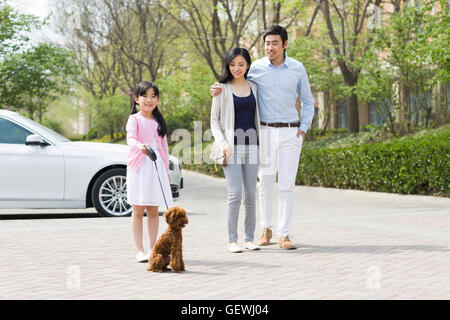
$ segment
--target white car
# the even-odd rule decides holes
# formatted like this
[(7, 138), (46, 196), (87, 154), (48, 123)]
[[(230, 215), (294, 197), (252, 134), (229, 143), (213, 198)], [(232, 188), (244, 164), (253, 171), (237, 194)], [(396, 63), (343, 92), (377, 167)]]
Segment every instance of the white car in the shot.
[[(84, 142), (72, 142), (59, 134), (15, 112), (0, 109), (0, 208), (82, 208), (95, 207), (100, 215), (109, 217), (131, 215), (132, 207), (128, 204), (126, 194), (126, 167), (128, 152), (128, 146), (119, 144)], [(169, 166), (172, 195), (175, 200), (179, 195), (179, 189), (183, 188), (183, 181), (180, 162), (177, 158), (169, 155)]]

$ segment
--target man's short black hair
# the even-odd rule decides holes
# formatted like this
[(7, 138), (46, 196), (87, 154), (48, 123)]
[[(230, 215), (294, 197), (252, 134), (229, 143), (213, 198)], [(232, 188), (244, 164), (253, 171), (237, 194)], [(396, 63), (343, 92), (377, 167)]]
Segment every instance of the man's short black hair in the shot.
[(266, 36), (271, 35), (278, 35), (280, 36), (282, 40), (282, 44), (284, 45), (284, 44), (288, 39), (288, 35), (286, 29), (278, 25), (272, 25), (265, 31), (263, 36), (264, 42), (266, 38)]

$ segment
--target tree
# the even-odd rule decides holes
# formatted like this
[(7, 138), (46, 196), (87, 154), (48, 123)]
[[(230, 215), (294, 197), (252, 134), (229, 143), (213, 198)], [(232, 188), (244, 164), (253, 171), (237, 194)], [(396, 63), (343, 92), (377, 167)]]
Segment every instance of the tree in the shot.
[[(450, 46), (448, 45), (450, 42), (450, 6), (448, 1), (441, 0), (439, 1), (432, 1), (435, 7), (434, 14), (429, 14), (426, 16), (429, 22), (425, 27), (425, 31), (428, 35), (429, 44), (425, 48), (425, 50), (430, 59), (430, 63), (434, 68), (434, 72), (431, 79), (429, 79), (429, 84), (433, 86), (440, 85), (443, 87), (448, 85), (450, 82)], [(438, 97), (439, 105), (435, 117), (435, 124), (440, 124), (449, 120), (447, 90), (442, 90), (441, 94)]]
[(64, 35), (66, 40), (65, 45), (73, 54), (74, 59), (80, 67), (81, 72), (80, 77), (80, 84), (89, 92), (96, 97), (110, 96), (115, 94), (119, 86), (116, 76), (118, 73), (118, 64), (114, 56), (113, 49), (106, 40), (105, 34), (108, 29), (104, 23), (106, 10), (100, 1), (93, 1), (89, 0), (72, 2), (68, 0), (62, 0), (53, 2), (57, 10), (56, 22), (60, 33)]
[(38, 18), (32, 15), (20, 14), (6, 4), (5, 0), (0, 0), (0, 102), (3, 107), (27, 112), (32, 119), (37, 112), (38, 119), (42, 122), (42, 115), (50, 101), (54, 100), (58, 95), (67, 93), (72, 83), (73, 78), (77, 73), (77, 69), (70, 59), (70, 54), (66, 50), (52, 45), (42, 44), (32, 47), (29, 42), (29, 32), (34, 29), (39, 28), (44, 24)]
[[(68, 45), (75, 54), (75, 59), (83, 66), (82, 85), (90, 92), (97, 97), (114, 95), (117, 89), (130, 96), (130, 105), (132, 104), (131, 93), (136, 84), (145, 79), (155, 80), (160, 77), (165, 64), (170, 64), (182, 55), (179, 51), (174, 53), (170, 48), (180, 36), (177, 24), (173, 22), (157, 4), (157, 2), (150, 0), (136, 0), (132, 1), (114, 0), (90, 1), (77, 2), (70, 7), (68, 0), (57, 4), (61, 10), (59, 21), (60, 29), (69, 34)], [(77, 21), (74, 26), (65, 22), (71, 19)]]
[(356, 89), (358, 96), (365, 101), (374, 103), (378, 112), (383, 116), (390, 130), (395, 137), (398, 133), (396, 126), (399, 99), (396, 93), (398, 79), (397, 70), (393, 68), (385, 61), (380, 59), (380, 52), (374, 47), (366, 51), (366, 52), (363, 58), (365, 62), (364, 72), (362, 74), (357, 84)]
[(91, 132), (92, 137), (101, 137), (109, 133), (110, 139), (114, 138), (114, 133), (119, 132), (125, 132), (125, 124), (124, 119), (127, 119), (129, 114), (129, 110), (123, 107), (127, 104), (128, 97), (124, 95), (115, 95), (113, 96), (105, 96), (100, 99), (95, 97), (91, 96), (89, 100), (89, 107), (92, 112), (96, 112), (95, 116), (93, 119), (93, 127), (95, 132)]
[[(447, 83), (449, 79), (449, 50), (448, 43), (449, 31), (448, 6), (444, 5), (441, 12), (433, 13), (433, 7), (436, 7), (437, 1), (424, 1), (421, 5), (413, 6), (396, 11), (391, 16), (387, 24), (376, 31), (372, 56), (363, 63), (367, 72), (365, 83), (373, 82), (378, 84), (376, 87), (372, 86), (374, 97), (381, 97), (386, 100), (391, 100), (393, 106), (401, 104), (402, 116), (400, 120), (404, 121), (406, 131), (411, 132), (412, 128), (418, 126), (420, 122), (428, 128), (431, 124), (433, 119), (431, 97), (431, 88), (440, 82)], [(396, 81), (400, 85), (402, 97), (401, 101), (394, 101), (388, 97), (394, 95), (393, 89), (387, 87), (388, 82), (393, 88)]]
[(313, 90), (317, 92), (323, 92), (324, 96), (324, 108), (321, 110), (322, 114), (320, 115), (323, 119), (323, 130), (327, 129), (332, 113), (332, 103), (339, 101), (345, 98), (347, 89), (340, 73), (334, 71), (337, 67), (335, 60), (330, 55), (331, 45), (327, 39), (320, 38), (315, 39), (311, 36), (309, 37), (299, 37), (289, 44), (287, 51), (288, 55), (302, 62), (307, 69), (310, 83)]
[[(263, 32), (260, 27), (267, 28), (270, 11), (267, 7), (267, 1), (251, 0), (210, 0), (206, 1), (194, 0), (174, 0), (161, 2), (161, 6), (169, 15), (173, 17), (184, 30), (186, 35), (190, 40), (198, 52), (204, 59), (216, 78), (219, 77), (224, 60), (228, 51), (235, 47), (240, 47), (245, 41), (247, 50), (252, 49), (260, 39)], [(298, 13), (298, 9), (294, 5), (285, 16), (281, 16), (282, 8), (285, 1), (272, 1), (272, 23), (278, 24), (286, 22), (286, 28), (293, 23)]]
[(112, 23), (108, 31), (107, 36), (108, 43), (114, 47), (115, 54), (124, 80), (126, 83), (126, 87), (124, 91), (128, 90), (144, 79), (144, 75), (149, 75), (151, 81), (155, 81), (158, 77), (162, 67), (168, 60), (169, 52), (175, 57), (180, 55), (170, 50), (173, 43), (179, 36), (178, 25), (172, 21), (158, 5), (155, 1), (143, 1), (139, 0), (128, 3), (125, 3), (121, 0), (103, 0), (104, 5), (107, 9), (107, 17)]
[(358, 0), (350, 1), (317, 0), (316, 3), (320, 10), (326, 23), (328, 36), (331, 41), (333, 49), (333, 55), (336, 60), (346, 85), (352, 90), (347, 99), (348, 110), (347, 115), (348, 131), (352, 133), (359, 131), (358, 97), (354, 89), (358, 81), (362, 66), (359, 62), (361, 57), (371, 45), (372, 39), (371, 34), (374, 32), (367, 32), (365, 25), (369, 16), (369, 7), (371, 4), (377, 7), (381, 2), (381, 0), (366, 0), (362, 1)]
[(0, 101), (6, 106), (13, 109), (26, 111), (32, 120), (36, 113), (40, 122), (49, 102), (53, 101), (60, 95), (68, 93), (78, 73), (78, 69), (71, 59), (71, 55), (67, 50), (51, 45), (42, 43), (23, 52), (9, 55), (0, 63)]
[(34, 28), (39, 28), (43, 25), (36, 16), (17, 13), (11, 6), (6, 4), (6, 0), (0, 0), (0, 57), (17, 52), (29, 42), (28, 33)]

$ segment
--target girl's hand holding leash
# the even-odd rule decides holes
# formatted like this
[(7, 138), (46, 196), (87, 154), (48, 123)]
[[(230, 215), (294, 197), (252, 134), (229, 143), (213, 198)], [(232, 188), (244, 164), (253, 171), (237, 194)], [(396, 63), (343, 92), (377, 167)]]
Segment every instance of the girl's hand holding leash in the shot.
[(141, 144), (138, 146), (141, 151), (144, 155), (147, 155), (146, 145), (142, 144)]

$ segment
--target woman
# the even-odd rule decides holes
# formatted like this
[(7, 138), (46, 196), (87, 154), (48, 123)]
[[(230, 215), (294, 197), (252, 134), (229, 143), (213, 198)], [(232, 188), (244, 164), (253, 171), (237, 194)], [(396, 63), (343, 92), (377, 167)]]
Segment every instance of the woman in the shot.
[(242, 48), (236, 48), (228, 52), (223, 71), (219, 79), (223, 89), (220, 95), (213, 97), (211, 115), (211, 129), (216, 143), (220, 148), (226, 163), (223, 169), (227, 180), (228, 194), (228, 234), (229, 240), (228, 249), (232, 252), (243, 252), (237, 243), (238, 238), (237, 229), (238, 219), (242, 196), (244, 190), (245, 226), (245, 249), (254, 250), (260, 249), (253, 242), (256, 223), (256, 204), (255, 200), (257, 176), (259, 160), (258, 149), (259, 118), (257, 102), (257, 85), (247, 80), (247, 75), (251, 62), (250, 56), (247, 50)]

